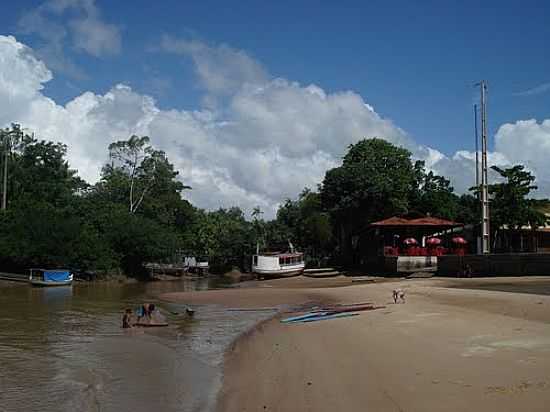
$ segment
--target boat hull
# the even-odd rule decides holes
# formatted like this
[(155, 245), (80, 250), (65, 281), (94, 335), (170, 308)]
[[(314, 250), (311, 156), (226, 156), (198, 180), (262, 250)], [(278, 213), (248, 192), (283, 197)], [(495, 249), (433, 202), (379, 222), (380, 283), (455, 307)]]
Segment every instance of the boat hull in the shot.
[(72, 284), (72, 280), (64, 281), (48, 281), (38, 280), (32, 279), (34, 280), (30, 280), (30, 282), (32, 286), (41, 287), (47, 287), (64, 286), (68, 286)]
[(302, 274), (304, 270), (304, 266), (300, 268), (285, 269), (273, 270), (268, 270), (257, 268), (253, 268), (253, 272), (263, 278), (276, 278), (287, 277), (298, 276)]

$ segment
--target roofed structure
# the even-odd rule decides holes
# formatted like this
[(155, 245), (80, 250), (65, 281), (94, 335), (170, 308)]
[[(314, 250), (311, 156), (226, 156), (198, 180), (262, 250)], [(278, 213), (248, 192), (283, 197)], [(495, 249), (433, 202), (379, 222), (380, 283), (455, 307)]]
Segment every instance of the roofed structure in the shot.
[(436, 228), (446, 229), (463, 226), (464, 224), (444, 219), (428, 216), (410, 219), (402, 217), (395, 216), (383, 220), (372, 223), (370, 226), (375, 227), (385, 227), (389, 228), (394, 227), (414, 227), (418, 228), (423, 227), (438, 229)]

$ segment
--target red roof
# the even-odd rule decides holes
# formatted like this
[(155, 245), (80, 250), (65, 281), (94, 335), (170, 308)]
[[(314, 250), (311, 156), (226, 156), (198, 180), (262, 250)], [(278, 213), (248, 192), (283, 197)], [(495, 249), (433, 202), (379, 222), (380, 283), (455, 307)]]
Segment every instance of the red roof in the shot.
[(371, 226), (427, 226), (450, 227), (454, 227), (461, 226), (463, 224), (452, 221), (444, 219), (433, 217), (424, 217), (412, 219), (408, 219), (400, 217), (395, 216), (387, 219), (372, 223)]
[(396, 226), (405, 225), (409, 224), (410, 220), (403, 218), (395, 216), (384, 220), (372, 223), (371, 225), (378, 226)]

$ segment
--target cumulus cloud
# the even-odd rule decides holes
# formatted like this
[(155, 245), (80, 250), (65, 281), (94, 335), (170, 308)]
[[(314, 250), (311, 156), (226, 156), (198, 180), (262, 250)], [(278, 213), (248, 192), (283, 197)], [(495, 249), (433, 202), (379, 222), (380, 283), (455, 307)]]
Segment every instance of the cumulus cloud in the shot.
[(550, 156), (550, 119), (546, 119), (539, 123), (534, 119), (528, 120), (521, 120), (514, 123), (508, 123), (501, 125), (495, 136), (495, 143), (496, 151), (501, 153), (508, 159), (510, 164), (523, 164), (537, 176), (537, 184), (539, 188), (538, 195), (543, 196), (550, 196), (550, 171), (548, 167)]
[[(462, 191), (473, 185), (474, 154), (462, 151), (450, 156), (416, 143), (402, 130), (390, 121), (381, 117), (359, 94), (349, 91), (328, 93), (316, 85), (303, 85), (284, 79), (271, 77), (268, 72), (243, 52), (227, 48), (211, 47), (198, 42), (182, 43), (172, 39), (171, 49), (186, 58), (212, 60), (216, 61), (209, 70), (201, 71), (197, 60), (197, 74), (203, 79), (207, 95), (225, 99), (222, 107), (203, 106), (195, 110), (161, 110), (151, 96), (139, 94), (126, 85), (116, 85), (105, 94), (86, 92), (62, 106), (42, 94), (43, 84), (52, 78), (51, 72), (29, 49), (12, 37), (0, 36), (0, 101), (5, 102), (7, 110), (0, 112), (0, 126), (16, 121), (37, 132), (40, 137), (65, 142), (69, 147), (69, 161), (90, 183), (98, 180), (101, 167), (107, 159), (107, 145), (113, 141), (127, 138), (130, 134), (149, 135), (155, 147), (165, 150), (179, 172), (183, 182), (194, 188), (185, 194), (195, 205), (212, 209), (238, 205), (249, 211), (258, 204), (266, 213), (266, 217), (274, 216), (278, 203), (288, 197), (294, 197), (306, 186), (313, 188), (321, 181), (327, 169), (337, 166), (348, 145), (365, 137), (378, 136), (408, 148), (431, 169), (451, 177), (456, 188)], [(528, 153), (548, 149), (550, 120), (539, 124), (533, 121), (502, 126), (497, 134), (497, 153), (491, 154), (491, 161), (503, 165), (530, 158), (532, 168), (545, 177), (550, 174), (541, 166), (545, 155), (534, 158)], [(216, 66), (221, 71), (213, 76), (228, 77), (227, 83), (208, 83)], [(517, 150), (520, 141), (525, 153)]]
[(47, 63), (52, 70), (60, 72), (76, 78), (86, 77), (84, 71), (75, 64), (65, 53), (65, 48), (69, 43), (76, 50), (98, 57), (105, 55), (120, 53), (121, 41), (120, 30), (118, 26), (106, 22), (101, 18), (101, 13), (94, 0), (49, 0), (23, 14), (18, 22), (18, 29), (21, 34), (36, 35), (43, 43), (35, 50), (36, 54)]

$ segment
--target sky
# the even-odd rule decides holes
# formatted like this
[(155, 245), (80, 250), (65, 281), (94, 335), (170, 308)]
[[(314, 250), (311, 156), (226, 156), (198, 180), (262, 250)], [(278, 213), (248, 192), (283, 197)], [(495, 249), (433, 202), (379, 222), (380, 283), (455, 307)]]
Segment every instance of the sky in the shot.
[(0, 6), (4, 22), (0, 36), (0, 127), (17, 121), (41, 137), (67, 143), (70, 164), (89, 182), (97, 181), (110, 142), (138, 134), (149, 135), (154, 146), (165, 151), (180, 173), (180, 179), (194, 188), (184, 196), (198, 206), (213, 209), (238, 205), (248, 212), (258, 204), (270, 218), (285, 198), (295, 198), (305, 185), (314, 189), (329, 168), (338, 166), (348, 146), (362, 138), (377, 136), (408, 148), (415, 158), (425, 160), (427, 167), (450, 178), (459, 194), (473, 184), (474, 164), (473, 104), (479, 101), (479, 91), (474, 85), (483, 78), (489, 84), (488, 113), (490, 163), (502, 166), (523, 163), (538, 177), (538, 196), (550, 196), (550, 171), (547, 165), (550, 154), (550, 54), (546, 52), (550, 33), (548, 2), (466, 1), (275, 2), (151, 1), (116, 2), (93, 0), (4, 1)]

